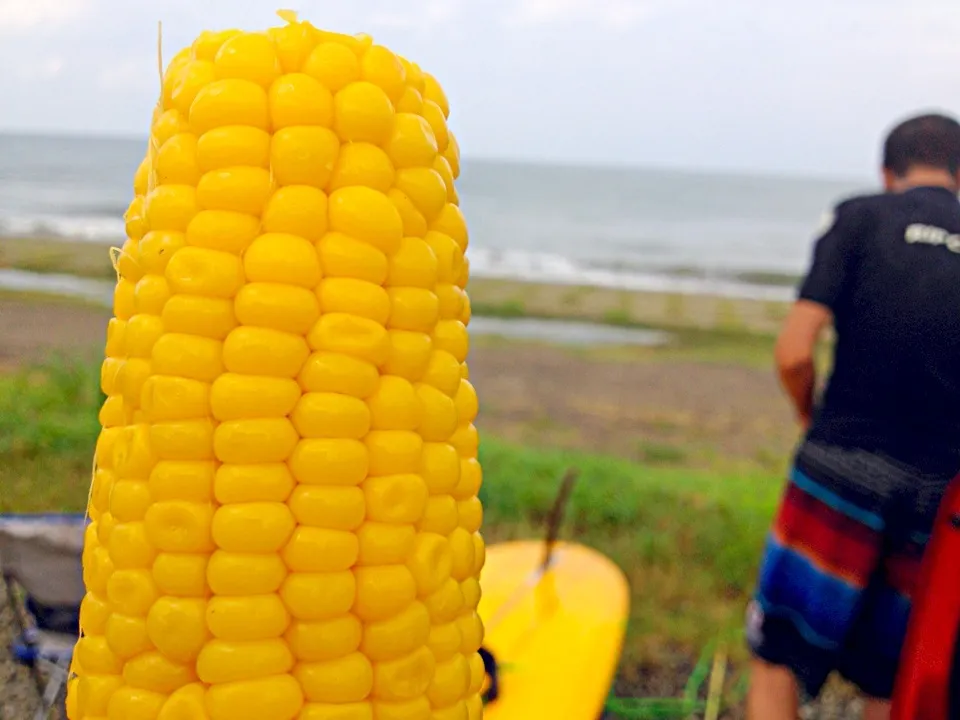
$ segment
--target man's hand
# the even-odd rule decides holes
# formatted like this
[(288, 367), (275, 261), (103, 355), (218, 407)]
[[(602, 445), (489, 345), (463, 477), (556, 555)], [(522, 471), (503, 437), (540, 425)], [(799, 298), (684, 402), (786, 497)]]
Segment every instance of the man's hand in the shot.
[(813, 415), (816, 378), (814, 359), (817, 342), (822, 331), (832, 319), (830, 310), (824, 306), (807, 300), (800, 300), (794, 304), (787, 317), (775, 348), (775, 360), (781, 383), (793, 403), (799, 421), (804, 430), (808, 429)]

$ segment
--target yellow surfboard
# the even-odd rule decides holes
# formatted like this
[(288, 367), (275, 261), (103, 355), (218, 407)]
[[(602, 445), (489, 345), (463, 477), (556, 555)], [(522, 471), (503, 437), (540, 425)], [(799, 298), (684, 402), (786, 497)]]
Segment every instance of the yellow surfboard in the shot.
[(601, 716), (618, 664), (629, 611), (629, 584), (618, 566), (597, 551), (578, 544), (521, 541), (489, 546), (481, 576), (482, 598), (479, 611), (486, 628), (484, 647), (496, 666), (497, 697), (487, 704), (484, 715), (487, 720), (596, 720)]

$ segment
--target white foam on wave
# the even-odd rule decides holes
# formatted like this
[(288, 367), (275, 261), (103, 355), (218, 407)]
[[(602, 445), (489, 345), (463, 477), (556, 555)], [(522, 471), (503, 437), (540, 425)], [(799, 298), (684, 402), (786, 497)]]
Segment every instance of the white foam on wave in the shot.
[(5, 215), (0, 217), (0, 235), (8, 237), (48, 237), (87, 242), (122, 242), (125, 237), (125, 225), (122, 219), (104, 216), (63, 216), (47, 215), (43, 216)]
[(472, 276), (494, 279), (502, 279), (549, 284), (578, 285), (641, 292), (668, 292), (698, 295), (707, 295), (756, 300), (790, 302), (794, 297), (795, 291), (789, 287), (768, 286), (724, 279), (681, 277), (673, 275), (594, 268), (582, 265), (562, 256), (514, 251), (493, 251), (482, 249), (471, 249), (468, 254)]

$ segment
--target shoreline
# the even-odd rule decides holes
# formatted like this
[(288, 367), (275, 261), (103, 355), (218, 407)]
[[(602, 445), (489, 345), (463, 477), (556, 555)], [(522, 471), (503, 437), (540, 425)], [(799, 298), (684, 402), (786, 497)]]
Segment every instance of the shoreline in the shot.
[[(632, 281), (616, 284), (616, 272), (595, 270), (583, 278), (561, 267), (532, 280), (521, 272), (493, 273), (474, 262), (468, 291), (477, 317), (559, 319), (633, 328), (706, 330), (742, 334), (776, 334), (793, 297), (793, 289), (785, 286), (753, 286), (742, 283), (650, 275), (623, 275)], [(47, 239), (0, 238), (0, 290), (68, 295), (89, 301), (110, 300), (116, 275), (109, 258), (109, 244)]]

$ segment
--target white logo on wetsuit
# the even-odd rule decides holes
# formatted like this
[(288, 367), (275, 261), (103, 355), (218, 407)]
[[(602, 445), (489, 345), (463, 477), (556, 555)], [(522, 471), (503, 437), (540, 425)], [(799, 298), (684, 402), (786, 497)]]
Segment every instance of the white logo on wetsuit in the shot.
[(960, 253), (960, 234), (951, 233), (945, 229), (934, 226), (922, 224), (912, 224), (906, 228), (904, 239), (909, 244), (922, 244), (934, 246), (944, 246), (953, 253)]

